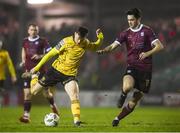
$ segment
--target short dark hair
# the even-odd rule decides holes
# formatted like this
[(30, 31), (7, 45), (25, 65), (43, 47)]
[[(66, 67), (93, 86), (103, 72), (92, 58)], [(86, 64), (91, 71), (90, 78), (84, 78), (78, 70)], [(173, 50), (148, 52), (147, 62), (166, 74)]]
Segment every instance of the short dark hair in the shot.
[(88, 33), (88, 29), (86, 27), (80, 26), (79, 28), (78, 26), (77, 33), (79, 33), (79, 34), (82, 38), (86, 37)]
[(134, 15), (135, 18), (138, 19), (142, 17), (142, 13), (140, 9), (136, 8), (131, 8), (133, 9), (129, 9), (126, 13), (126, 15)]
[(28, 23), (28, 29), (31, 25), (32, 27), (36, 27), (38, 26), (34, 23), (30, 23), (29, 25)]

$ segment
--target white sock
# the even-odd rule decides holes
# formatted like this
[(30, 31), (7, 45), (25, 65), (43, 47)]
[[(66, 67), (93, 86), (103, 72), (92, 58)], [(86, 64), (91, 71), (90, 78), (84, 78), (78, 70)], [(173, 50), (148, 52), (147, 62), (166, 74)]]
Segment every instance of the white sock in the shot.
[(118, 120), (119, 121), (118, 117), (114, 117), (116, 118), (113, 120)]
[(30, 113), (25, 111), (24, 114), (25, 117), (29, 118), (30, 117)]

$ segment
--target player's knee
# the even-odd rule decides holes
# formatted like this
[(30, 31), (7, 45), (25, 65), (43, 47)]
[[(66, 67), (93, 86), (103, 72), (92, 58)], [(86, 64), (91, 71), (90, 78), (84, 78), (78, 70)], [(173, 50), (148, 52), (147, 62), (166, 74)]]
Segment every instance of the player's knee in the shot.
[(36, 76), (34, 76), (31, 81), (30, 84), (31, 87), (34, 87), (38, 81), (38, 77)]
[(41, 84), (37, 83), (36, 85), (31, 88), (31, 94), (34, 95), (35, 95), (39, 92), (44, 88)]
[(43, 92), (43, 95), (46, 99), (48, 96), (47, 91), (45, 89)]
[(73, 93), (69, 95), (69, 96), (72, 102), (74, 100), (79, 100), (79, 96), (78, 93)]
[(32, 96), (30, 92), (31, 91), (24, 93), (24, 99), (26, 100), (30, 100)]
[(43, 93), (44, 97), (49, 98), (53, 97), (53, 94), (48, 90), (44, 90)]
[(74, 100), (79, 100), (79, 89), (76, 81), (73, 80), (65, 84), (65, 89), (71, 100), (71, 101)]
[(130, 84), (126, 84), (125, 86), (124, 84), (123, 91), (125, 92), (129, 92), (133, 87), (134, 86)]
[(133, 101), (130, 101), (128, 102), (129, 106), (129, 108), (134, 109), (137, 104), (137, 102), (136, 102), (132, 100)]
[(36, 89), (37, 88), (33, 87), (31, 89), (31, 95), (36, 95), (37, 94)]
[(143, 93), (140, 91), (135, 91), (133, 94), (134, 101), (138, 101), (143, 97)]
[(79, 95), (75, 94), (71, 96), (71, 100), (79, 100), (78, 97), (78, 96)]
[(31, 89), (31, 95), (35, 95), (35, 90), (33, 89)]

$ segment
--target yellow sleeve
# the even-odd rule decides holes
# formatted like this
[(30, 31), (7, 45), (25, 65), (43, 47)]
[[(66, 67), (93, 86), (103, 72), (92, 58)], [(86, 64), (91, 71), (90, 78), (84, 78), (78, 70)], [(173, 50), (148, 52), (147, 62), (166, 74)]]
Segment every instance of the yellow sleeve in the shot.
[(10, 57), (7, 51), (7, 63), (9, 71), (11, 75), (11, 77), (16, 77), (16, 74), (14, 66)]
[(35, 69), (34, 67), (35, 71), (39, 71), (40, 68), (51, 58), (59, 53), (59, 51), (55, 48), (52, 49), (46, 54), (45, 55), (41, 60), (35, 67)]
[(96, 42), (89, 42), (89, 40), (86, 48), (91, 50), (96, 51), (98, 47), (100, 47), (103, 41), (104, 37), (102, 32), (101, 32), (97, 35), (97, 39), (98, 38)]

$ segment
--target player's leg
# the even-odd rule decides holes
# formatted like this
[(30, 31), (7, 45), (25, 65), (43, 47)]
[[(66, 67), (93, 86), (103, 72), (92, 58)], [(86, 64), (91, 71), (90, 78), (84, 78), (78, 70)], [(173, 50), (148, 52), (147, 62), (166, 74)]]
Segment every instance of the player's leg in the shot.
[(0, 109), (2, 107), (3, 103), (4, 96), (5, 92), (4, 85), (4, 80), (0, 80)]
[(48, 89), (44, 89), (43, 93), (44, 95), (47, 99), (53, 112), (57, 114), (58, 116), (59, 114), (59, 112), (56, 104), (54, 100), (53, 93), (52, 94), (51, 89), (55, 89), (52, 87), (48, 87)]
[(69, 82), (64, 85), (66, 86), (64, 86), (66, 91), (70, 98), (71, 102), (71, 109), (74, 119), (74, 123), (76, 126), (80, 126), (80, 108), (79, 93), (79, 88), (77, 82), (78, 81), (73, 80), (69, 81)]
[(30, 92), (30, 88), (24, 88), (24, 113), (22, 117), (21, 116), (19, 120), (24, 123), (29, 123), (30, 122), (30, 118), (31, 104), (32, 100), (31, 102), (31, 97), (32, 97)]
[(32, 83), (33, 84), (31, 88), (31, 94), (35, 95), (43, 89), (47, 88), (47, 87), (56, 85), (59, 81), (61, 78), (57, 73), (57, 70), (53, 69), (55, 68), (50, 68), (41, 78), (37, 80), (37, 78), (33, 81), (35, 82), (34, 84)]
[(31, 88), (30, 91), (31, 89), (31, 94), (34, 95), (35, 95), (43, 89), (46, 88), (42, 86), (38, 81), (38, 77), (40, 73), (36, 73), (38, 74), (34, 74), (31, 76), (32, 78), (30, 85), (31, 83)]
[(35, 95), (39, 92), (44, 88), (38, 81), (38, 77), (40, 73), (34, 74), (33, 75), (29, 72), (25, 72), (20, 76), (23, 78), (32, 78), (32, 80), (30, 82), (30, 91), (32, 95)]
[(122, 92), (119, 99), (117, 104), (118, 108), (121, 108), (122, 107), (124, 103), (126, 98), (129, 91), (134, 88), (135, 81), (133, 77), (130, 75), (125, 75), (123, 78), (123, 85)]
[(31, 94), (34, 95), (35, 95), (41, 91), (41, 90), (45, 88), (46, 87), (44, 87), (38, 82), (33, 86), (32, 86), (30, 90), (31, 90)]
[(132, 112), (133, 112), (134, 109), (138, 102), (139, 100), (140, 102), (140, 100), (143, 96), (143, 92), (139, 91), (135, 91), (133, 95), (133, 98), (128, 102), (127, 106), (123, 107), (122, 111), (121, 111), (117, 117), (116, 116), (112, 123), (112, 126), (117, 126), (118, 125), (120, 120), (121, 120)]
[(38, 81), (39, 74), (33, 74), (31, 77), (30, 87), (33, 88), (36, 84)]
[(31, 105), (31, 98), (32, 96), (30, 92), (30, 82), (31, 78), (24, 78), (26, 79), (22, 79), (24, 80), (23, 87), (24, 98), (24, 102), (23, 107), (24, 107), (24, 111), (23, 115), (19, 118), (20, 122), (27, 123), (31, 122), (30, 121), (30, 117)]
[(3, 91), (2, 93), (3, 88), (1, 86), (0, 88), (0, 109), (2, 107), (3, 103)]
[(3, 103), (3, 99), (5, 91), (4, 86), (4, 80), (0, 80), (0, 109), (2, 107)]

